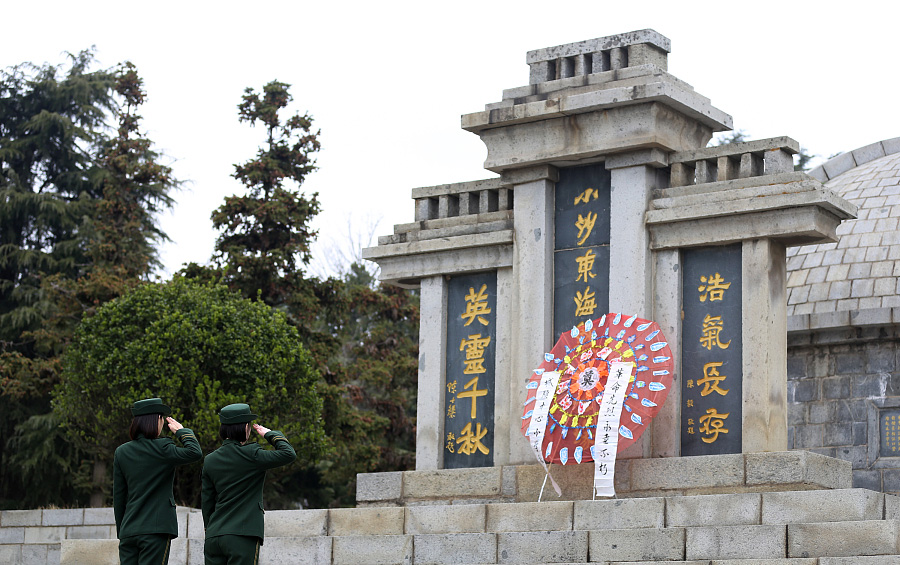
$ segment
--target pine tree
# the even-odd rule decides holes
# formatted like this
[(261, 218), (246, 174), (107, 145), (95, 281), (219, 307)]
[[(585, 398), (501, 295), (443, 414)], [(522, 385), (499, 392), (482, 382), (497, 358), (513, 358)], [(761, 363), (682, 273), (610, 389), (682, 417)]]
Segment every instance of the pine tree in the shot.
[(139, 126), (141, 118), (136, 112), (146, 99), (142, 81), (132, 63), (126, 62), (117, 73), (115, 91), (124, 101), (124, 108), (119, 113), (117, 136), (102, 154), (102, 198), (99, 202), (94, 231), (89, 250), (93, 271), (113, 271), (126, 279), (146, 279), (153, 267), (160, 265), (155, 245), (168, 239), (156, 222), (157, 215), (175, 203), (169, 193), (180, 184), (173, 179), (171, 168), (159, 162), (160, 157), (152, 148), (152, 141), (141, 136)]
[(272, 82), (264, 86), (261, 95), (248, 88), (238, 108), (241, 121), (265, 127), (266, 143), (252, 160), (236, 167), (234, 176), (247, 187), (247, 195), (230, 197), (213, 215), (213, 224), (222, 231), (216, 243), (217, 270), (190, 266), (184, 275), (208, 279), (218, 277), (248, 298), (259, 299), (284, 312), (294, 324), (320, 375), (316, 388), (323, 401), (323, 417), (331, 451), (318, 465), (308, 467), (279, 483), (286, 497), (314, 507), (352, 505), (355, 499), (355, 477), (358, 472), (407, 469), (414, 465), (414, 425), (418, 311), (416, 299), (403, 290), (374, 290), (372, 277), (359, 265), (345, 280), (330, 278), (322, 280), (306, 275), (314, 233), (309, 224), (320, 208), (316, 193), (306, 197), (299, 189), (309, 173), (316, 169), (313, 154), (321, 148), (309, 114), (296, 114), (284, 120), (281, 115), (291, 100), (286, 83)]
[[(42, 343), (37, 334), (54, 307), (45, 290), (51, 277), (74, 277), (87, 259), (83, 235), (85, 218), (90, 218), (92, 201), (98, 196), (98, 170), (94, 157), (106, 139), (105, 118), (115, 106), (113, 87), (114, 76), (111, 70), (90, 71), (94, 55), (88, 50), (69, 57), (68, 66), (24, 64), (0, 71), (0, 387), (0, 438), (0, 507), (16, 506), (29, 501), (33, 492), (24, 486), (35, 470), (49, 470), (39, 463), (29, 467), (12, 459), (23, 454), (15, 449), (14, 430), (31, 416), (44, 413), (50, 408), (46, 392), (58, 371), (54, 363), (33, 363), (37, 356), (54, 357), (57, 353), (52, 344)], [(71, 502), (71, 492), (67, 492), (57, 503)], [(51, 425), (45, 438), (53, 437), (55, 428)]]
[[(92, 483), (102, 484), (106, 471), (79, 460), (86, 455), (72, 447), (56, 424), (59, 420), (49, 409), (49, 393), (60, 380), (61, 358), (78, 324), (104, 303), (123, 294), (147, 279), (156, 260), (155, 243), (166, 238), (156, 225), (155, 214), (173, 203), (168, 193), (177, 186), (169, 168), (158, 163), (159, 156), (151, 149), (152, 143), (140, 136), (137, 109), (144, 100), (141, 80), (132, 64), (126, 63), (111, 71), (103, 71), (110, 106), (117, 108), (118, 130), (114, 137), (106, 136), (101, 121), (93, 124), (94, 134), (89, 145), (81, 137), (80, 176), (71, 173), (68, 178), (83, 179), (78, 196), (66, 211), (76, 218), (64, 248), (67, 269), (53, 268), (53, 261), (45, 261), (13, 285), (14, 293), (31, 284), (40, 300), (35, 320), (27, 326), (15, 325), (17, 309), (7, 300), (0, 302), (11, 311), (0, 323), (12, 338), (0, 352), (1, 401), (16, 409), (17, 419), (6, 423), (11, 445), (29, 446), (27, 450), (10, 451), (2, 466), (22, 471), (20, 480), (27, 483), (26, 498), (19, 503), (45, 504), (62, 498), (71, 501), (87, 492)], [(53, 185), (47, 189), (46, 195), (66, 199), (66, 193)], [(15, 210), (0, 203), (0, 214), (15, 214)], [(34, 304), (18, 305), (18, 311), (37, 310)], [(102, 504), (103, 492), (95, 493), (93, 503)], [(3, 485), (5, 493), (16, 489), (9, 483)], [(19, 94), (26, 99), (32, 93), (25, 89)], [(48, 161), (47, 167), (59, 167), (59, 163)], [(42, 148), (38, 152), (49, 158)], [(16, 473), (3, 473), (8, 478)]]
[(83, 219), (90, 215), (91, 200), (98, 196), (97, 167), (93, 158), (104, 142), (106, 113), (114, 109), (113, 74), (110, 70), (88, 71), (94, 57), (90, 51), (70, 56), (70, 69), (46, 65), (41, 67), (25, 64), (0, 72), (0, 341), (19, 350), (27, 349), (28, 344), (17, 343), (23, 331), (39, 327), (47, 307), (41, 288), (41, 281), (52, 274), (74, 276), (87, 258), (82, 236)]
[(269, 305), (281, 306), (288, 300), (302, 274), (302, 266), (309, 262), (311, 244), (316, 234), (310, 227), (311, 220), (320, 211), (316, 193), (308, 197), (299, 190), (307, 175), (316, 169), (313, 153), (319, 150), (319, 131), (312, 131), (312, 117), (298, 114), (283, 120), (281, 113), (291, 101), (289, 85), (276, 81), (264, 85), (262, 95), (247, 87), (239, 107), (239, 120), (254, 126), (258, 123), (265, 128), (266, 146), (259, 149), (256, 158), (235, 166), (234, 177), (247, 187), (247, 195), (228, 197), (212, 217), (214, 227), (222, 231), (216, 243), (217, 260), (228, 269), (227, 278), (231, 286), (239, 289), (247, 296), (256, 298), (257, 294)]

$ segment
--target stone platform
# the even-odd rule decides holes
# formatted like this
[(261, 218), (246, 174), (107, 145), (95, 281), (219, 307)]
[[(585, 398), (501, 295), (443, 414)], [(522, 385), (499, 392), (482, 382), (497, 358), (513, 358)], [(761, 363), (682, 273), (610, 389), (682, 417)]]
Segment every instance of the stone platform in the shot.
[[(676, 458), (628, 459), (616, 461), (615, 489), (618, 498), (626, 498), (821, 489), (850, 488), (852, 467), (848, 462), (804, 451), (790, 451)], [(456, 504), (464, 503), (529, 502), (538, 501), (545, 474), (542, 468), (537, 464), (500, 467), (363, 474), (357, 476), (357, 506), (406, 506), (443, 503)], [(593, 464), (550, 466), (551, 473), (561, 487), (562, 497), (558, 499), (548, 481), (541, 500), (590, 500), (593, 475)]]
[[(445, 505), (267, 512), (267, 538), (260, 554), (260, 564), (394, 564), (595, 563), (688, 563), (696, 565), (883, 565), (900, 563), (900, 497), (859, 489), (822, 490), (639, 498), (614, 500)], [(61, 563), (116, 563), (116, 540), (64, 540), (61, 545)], [(175, 540), (170, 564), (202, 564), (202, 537)]]
[[(369, 507), (322, 510), (270, 511), (266, 513), (266, 540), (260, 552), (260, 564), (395, 564), (595, 563), (618, 564), (679, 563), (697, 565), (900, 565), (900, 497), (850, 487), (851, 468), (847, 462), (805, 452), (788, 452), (683, 458), (626, 460), (617, 465), (623, 490), (619, 499), (558, 500), (548, 486), (542, 503), (524, 500), (537, 495), (543, 472), (536, 466), (360, 475), (359, 497), (376, 492), (393, 497), (366, 501)], [(0, 513), (0, 563), (117, 564), (117, 547), (111, 509), (11, 511)], [(178, 512), (180, 537), (172, 542), (170, 565), (203, 564), (203, 527), (200, 512), (182, 507)], [(554, 470), (567, 497), (574, 498), (590, 478), (587, 465)]]

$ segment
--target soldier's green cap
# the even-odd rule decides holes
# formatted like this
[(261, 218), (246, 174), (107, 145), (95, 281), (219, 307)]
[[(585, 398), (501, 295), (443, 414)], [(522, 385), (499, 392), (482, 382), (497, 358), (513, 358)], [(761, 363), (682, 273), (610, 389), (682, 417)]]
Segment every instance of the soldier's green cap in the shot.
[(138, 416), (152, 414), (160, 414), (166, 416), (172, 413), (170, 407), (164, 404), (160, 398), (150, 398), (141, 400), (134, 403), (132, 409), (133, 416)]
[(255, 414), (251, 413), (249, 405), (242, 403), (237, 403), (226, 406), (220, 410), (219, 415), (221, 424), (247, 423), (259, 417)]

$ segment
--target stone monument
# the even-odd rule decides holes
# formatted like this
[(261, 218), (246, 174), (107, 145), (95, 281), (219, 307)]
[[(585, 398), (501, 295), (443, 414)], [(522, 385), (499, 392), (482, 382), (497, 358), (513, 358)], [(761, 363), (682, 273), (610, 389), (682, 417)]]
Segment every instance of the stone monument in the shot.
[(732, 118), (666, 70), (670, 41), (655, 31), (644, 30), (528, 52), (529, 85), (503, 91), (502, 100), (461, 118), (463, 128), (480, 136), (488, 150), (485, 168), (500, 175), (491, 179), (414, 189), (415, 222), (399, 225), (363, 256), (380, 264), (382, 281), (421, 289), (421, 311), (416, 470), (531, 464), (535, 459), (520, 431), (525, 380), (561, 334), (580, 322), (613, 310), (657, 321), (674, 348), (678, 370), (667, 404), (638, 443), (619, 455), (624, 459), (710, 454), (778, 452), (787, 450), (785, 255), (788, 246), (836, 241), (835, 231), (841, 220), (853, 217), (856, 208), (824, 188), (820, 181), (792, 168), (798, 142), (784, 137), (706, 148), (714, 132), (731, 129)]
[[(479, 135), (488, 148), (486, 168), (500, 175), (492, 179), (414, 189), (415, 221), (398, 227), (365, 254), (380, 265), (383, 281), (421, 289), (417, 470), (358, 475), (357, 508), (268, 511), (260, 563), (380, 564), (589, 563), (654, 562), (726, 565), (888, 565), (900, 557), (900, 497), (851, 487), (851, 462), (806, 451), (788, 451), (785, 278), (787, 254), (803, 267), (792, 283), (793, 331), (810, 331), (814, 347), (852, 338), (839, 316), (858, 326), (857, 338), (886, 322), (882, 311), (814, 313), (797, 309), (821, 294), (814, 275), (856, 209), (822, 184), (847, 161), (876, 163), (872, 147), (807, 174), (792, 171), (797, 142), (785, 137), (706, 148), (713, 132), (730, 129), (732, 119), (665, 70), (670, 41), (652, 30), (645, 30), (529, 52), (530, 85), (505, 91), (502, 100), (463, 118), (463, 127)], [(553, 474), (562, 484), (562, 500), (536, 502), (544, 475), (520, 430), (526, 380), (561, 332), (611, 310), (657, 321), (677, 359), (676, 372), (668, 400), (648, 431), (616, 461), (615, 500), (591, 500), (591, 465), (554, 465)], [(112, 509), (45, 509), (0, 512), (0, 561), (14, 563), (118, 563)], [(791, 406), (795, 411), (806, 382), (818, 383), (834, 404), (849, 376), (804, 370), (822, 358), (818, 350), (794, 351)], [(179, 508), (179, 538), (172, 543), (171, 564), (203, 563), (203, 525), (198, 511)], [(872, 413), (886, 460), (900, 452), (900, 400), (882, 399), (885, 411)], [(834, 349), (838, 371), (859, 365), (860, 352)], [(803, 423), (805, 429), (822, 424), (812, 404)], [(900, 140), (889, 140), (881, 156), (900, 152)], [(867, 365), (884, 368), (873, 354)]]

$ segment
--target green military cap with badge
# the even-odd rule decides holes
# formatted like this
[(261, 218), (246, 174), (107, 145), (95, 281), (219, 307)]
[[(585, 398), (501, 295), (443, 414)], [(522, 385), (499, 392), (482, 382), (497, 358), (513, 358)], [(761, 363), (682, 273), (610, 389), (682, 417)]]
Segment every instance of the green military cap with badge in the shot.
[(220, 410), (219, 415), (221, 424), (229, 424), (246, 423), (258, 418), (256, 414), (251, 413), (249, 405), (244, 403), (235, 403), (224, 407)]
[(134, 403), (131, 410), (133, 417), (152, 414), (160, 414), (167, 417), (172, 411), (170, 407), (164, 404), (160, 398), (151, 398), (140, 400)]

